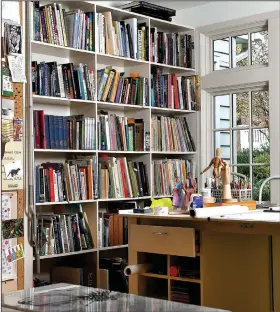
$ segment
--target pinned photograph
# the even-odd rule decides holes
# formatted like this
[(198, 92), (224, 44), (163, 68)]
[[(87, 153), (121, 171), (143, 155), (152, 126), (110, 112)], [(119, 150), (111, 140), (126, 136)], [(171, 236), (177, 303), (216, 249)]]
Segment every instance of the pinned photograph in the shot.
[(21, 54), (22, 52), (22, 29), (21, 25), (14, 24), (10, 23), (4, 23), (4, 37), (6, 48), (6, 53), (9, 54)]
[(21, 161), (19, 160), (16, 161), (12, 163), (10, 163), (4, 164), (5, 171), (6, 177), (6, 179), (11, 180), (21, 178), (23, 174), (23, 170)]
[(18, 259), (22, 259), (24, 257), (24, 253), (22, 244), (20, 244), (9, 248), (5, 250), (5, 253), (8, 263), (14, 262), (20, 260)]
[(13, 122), (14, 133), (13, 138), (14, 141), (22, 141), (23, 137), (23, 133), (22, 124), (23, 124), (22, 119), (14, 119)]
[(14, 238), (23, 237), (24, 233), (24, 229), (23, 218), (19, 218), (21, 219), (12, 219), (4, 221), (2, 221), (2, 229), (3, 239), (9, 239)]

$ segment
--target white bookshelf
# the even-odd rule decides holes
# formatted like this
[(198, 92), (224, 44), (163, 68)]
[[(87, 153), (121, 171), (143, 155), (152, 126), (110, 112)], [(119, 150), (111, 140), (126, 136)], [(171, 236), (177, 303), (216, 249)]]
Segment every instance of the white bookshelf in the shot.
[[(176, 73), (180, 76), (190, 76), (196, 74), (195, 65), (195, 56), (193, 52), (193, 68), (186, 68), (156, 63), (148, 61), (133, 59), (114, 55), (110, 55), (35, 41), (29, 38), (27, 64), (30, 63), (29, 72), (29, 79), (31, 75), (31, 61), (55, 61), (59, 64), (72, 62), (86, 64), (95, 70), (95, 81), (97, 82), (96, 70), (107, 66), (111, 66), (118, 71), (129, 73), (138, 71), (141, 76), (148, 78), (150, 93), (151, 70), (152, 66), (160, 66), (165, 73)], [(140, 118), (150, 127), (152, 115), (165, 116), (181, 116), (186, 117), (197, 148), (198, 147), (197, 124), (197, 115), (195, 111), (190, 110), (172, 109), (156, 107), (94, 101), (78, 100), (45, 96), (33, 95), (30, 83), (27, 92), (27, 97), (30, 101), (30, 108), (35, 109), (43, 109), (46, 114), (69, 116), (73, 114), (83, 114), (87, 117), (97, 117), (99, 111), (103, 110), (115, 113), (120, 116)], [(91, 230), (94, 240), (94, 249), (68, 253), (43, 256), (39, 259), (46, 261), (57, 258), (77, 256), (88, 257), (99, 269), (99, 253), (126, 249), (127, 245), (107, 247), (99, 247), (97, 240), (98, 230), (99, 210), (109, 202), (130, 201), (135, 201), (143, 203), (144, 200), (155, 198), (172, 197), (163, 195), (155, 196), (151, 195), (137, 198), (106, 198), (84, 201), (35, 203), (35, 192), (34, 190), (33, 204), (35, 208), (44, 211), (58, 205), (65, 205), (75, 203), (82, 204), (84, 211), (86, 211), (91, 224)], [(37, 149), (34, 148), (29, 152), (33, 158), (33, 170), (36, 165), (48, 161), (63, 162), (70, 154), (97, 155), (108, 154), (109, 157), (114, 155), (118, 156), (122, 155), (130, 159), (142, 161), (146, 164), (151, 193), (153, 183), (152, 164), (153, 159), (179, 158), (188, 159), (195, 159), (198, 165), (197, 152), (148, 151), (139, 152), (123, 151), (81, 150)], [(92, 1), (68, 2), (61, 2), (66, 11), (78, 8), (85, 11), (92, 11), (96, 13), (111, 11), (113, 20), (118, 20), (135, 17), (140, 21), (145, 21), (149, 28), (157, 26), (160, 31), (190, 33), (195, 41), (195, 33), (194, 28), (157, 19), (108, 6), (104, 6)], [(34, 172), (30, 172), (29, 184), (34, 189), (36, 184)], [(33, 143), (33, 115), (31, 110), (30, 115), (30, 127), (31, 139)]]

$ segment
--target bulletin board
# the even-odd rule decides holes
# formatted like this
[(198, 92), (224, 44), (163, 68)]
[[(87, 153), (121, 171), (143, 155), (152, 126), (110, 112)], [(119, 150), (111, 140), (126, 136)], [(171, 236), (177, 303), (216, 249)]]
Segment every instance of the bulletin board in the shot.
[[(24, 160), (23, 156), (24, 150), (23, 129), (24, 107), (23, 95), (24, 89), (24, 83), (14, 83), (13, 84), (13, 95), (8, 97), (6, 96), (2, 96), (2, 109), (5, 102), (8, 105), (13, 103), (13, 113), (14, 117), (12, 127), (13, 130), (8, 142), (5, 147), (5, 152), (2, 161), (2, 188), (1, 193), (2, 197), (2, 244), (9, 242), (14, 245), (21, 244), (24, 248), (24, 236), (23, 229), (14, 231), (13, 238), (5, 239), (3, 230), (5, 229), (3, 218), (3, 214), (5, 214), (17, 223), (23, 224), (24, 216), (24, 179), (23, 175), (24, 169)], [(12, 263), (12, 271), (11, 267), (7, 268), (6, 275), (6, 280), (2, 282), (2, 293), (24, 289), (24, 258)], [(22, 0), (18, 1), (5, 2), (6, 7), (2, 11), (2, 18), (12, 20), (22, 25)], [(21, 165), (20, 169), (10, 167), (10, 164), (18, 162), (16, 161), (20, 161)], [(15, 122), (16, 119), (21, 121), (21, 128), (19, 122)], [(5, 203), (6, 211), (3, 208), (3, 203)], [(3, 115), (2, 117), (2, 131), (3, 129)], [(22, 50), (24, 46), (22, 42)], [(8, 124), (7, 129), (10, 129)]]

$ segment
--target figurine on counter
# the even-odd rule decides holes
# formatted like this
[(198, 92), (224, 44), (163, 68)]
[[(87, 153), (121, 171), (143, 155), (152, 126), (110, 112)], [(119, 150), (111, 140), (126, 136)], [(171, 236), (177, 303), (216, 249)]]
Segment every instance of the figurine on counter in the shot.
[(197, 183), (195, 179), (193, 178), (192, 177), (190, 172), (188, 172), (187, 177), (187, 178), (184, 183), (183, 187), (185, 192), (184, 206), (187, 210), (188, 208), (188, 203), (189, 205), (191, 195), (197, 193)]
[(180, 180), (178, 176), (176, 176), (175, 185), (175, 186), (173, 189), (173, 209), (176, 210), (179, 208), (182, 208), (184, 204), (184, 197), (185, 193), (183, 188), (183, 184)]
[(216, 151), (216, 156), (213, 158), (212, 159), (208, 167), (203, 170), (200, 174), (202, 174), (209, 170), (213, 164), (213, 175), (214, 179), (218, 178), (220, 175), (220, 167), (223, 165), (221, 164), (225, 161), (220, 157), (221, 153), (221, 148), (217, 148)]

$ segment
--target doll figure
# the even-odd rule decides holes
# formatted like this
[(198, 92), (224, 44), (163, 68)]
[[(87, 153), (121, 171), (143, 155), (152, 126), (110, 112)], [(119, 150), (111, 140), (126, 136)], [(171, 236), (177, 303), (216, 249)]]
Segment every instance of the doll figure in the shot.
[(174, 210), (178, 209), (183, 207), (184, 195), (183, 185), (181, 181), (180, 182), (179, 177), (176, 177), (175, 183), (175, 187), (173, 189), (173, 206)]
[(197, 184), (195, 179), (193, 178), (192, 177), (190, 172), (188, 172), (187, 177), (183, 186), (185, 193), (184, 202), (184, 206), (187, 210), (188, 208), (188, 203), (189, 205), (191, 195), (197, 192)]

